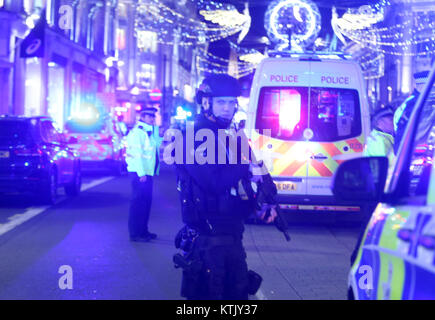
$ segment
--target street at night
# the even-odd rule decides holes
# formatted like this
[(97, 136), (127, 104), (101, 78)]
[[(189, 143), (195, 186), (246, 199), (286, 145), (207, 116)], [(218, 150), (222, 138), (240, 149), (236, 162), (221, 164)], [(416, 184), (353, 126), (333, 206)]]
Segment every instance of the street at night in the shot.
[[(148, 243), (131, 243), (128, 239), (127, 223), (130, 186), (128, 177), (111, 177), (106, 179), (102, 174), (87, 176), (83, 188), (95, 181), (103, 182), (82, 192), (80, 197), (72, 199), (61, 197), (55, 205), (42, 210), (35, 217), (5, 233), (5, 228), (28, 212), (29, 208), (19, 200), (13, 198), (1, 203), (0, 256), (9, 258), (0, 260), (0, 299), (149, 299), (180, 300), (181, 269), (175, 269), (171, 259), (176, 250), (174, 246), (174, 236), (182, 226), (179, 210), (179, 200), (176, 192), (173, 168), (165, 167), (156, 182), (150, 221), (150, 229), (158, 234), (158, 238)], [(331, 219), (313, 226), (306, 220), (290, 226), (291, 242), (287, 243), (281, 233), (272, 226), (248, 224), (244, 240), (248, 257), (248, 266), (263, 276), (265, 284), (253, 299), (346, 299), (347, 272), (350, 264), (349, 260), (359, 231), (354, 223), (336, 227)], [(73, 273), (73, 288), (62, 290), (59, 285), (63, 272), (59, 274), (59, 268), (65, 265), (70, 266)]]
[[(133, 300), (168, 303), (167, 313), (184, 319), (193, 316), (256, 316), (257, 306), (272, 307), (287, 301), (394, 300), (435, 300), (435, 0), (0, 0), (0, 300)], [(228, 307), (219, 301), (237, 301)], [(261, 316), (270, 311), (260, 308)]]

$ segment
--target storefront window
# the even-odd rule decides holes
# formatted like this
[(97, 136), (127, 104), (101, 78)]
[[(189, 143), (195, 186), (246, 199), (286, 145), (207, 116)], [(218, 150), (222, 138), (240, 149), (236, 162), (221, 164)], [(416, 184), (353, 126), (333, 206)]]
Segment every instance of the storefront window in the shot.
[(27, 58), (26, 61), (26, 69), (25, 92), (24, 111), (24, 115), (29, 116), (41, 115), (43, 113), (41, 109), (41, 63), (39, 58)]
[(64, 67), (54, 62), (49, 62), (48, 67), (48, 113), (54, 120), (59, 127), (62, 128), (64, 123), (64, 93), (64, 85), (65, 71)]
[(70, 118), (75, 116), (80, 113), (81, 109), (81, 74), (77, 72), (73, 72), (72, 75), (71, 97), (71, 103), (68, 117)]
[(137, 32), (138, 44), (138, 48), (144, 52), (148, 52), (155, 53), (157, 50), (157, 35), (155, 32), (149, 31), (141, 30)]
[(141, 70), (136, 73), (138, 83), (142, 85), (143, 87), (150, 88), (155, 86), (155, 82), (156, 74), (155, 66), (152, 64), (142, 64), (140, 69)]

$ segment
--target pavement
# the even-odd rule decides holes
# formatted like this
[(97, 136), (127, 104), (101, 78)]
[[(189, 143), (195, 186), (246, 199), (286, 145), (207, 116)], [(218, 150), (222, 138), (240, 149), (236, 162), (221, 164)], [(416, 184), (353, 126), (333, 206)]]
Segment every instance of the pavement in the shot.
[[(113, 178), (88, 189), (75, 198), (64, 198), (54, 206), (47, 208), (41, 213), (0, 236), (0, 299), (125, 299), (176, 300), (180, 299), (181, 270), (173, 268), (172, 257), (176, 251), (173, 240), (176, 233), (182, 226), (178, 196), (173, 168), (164, 166), (159, 177), (155, 178), (153, 202), (149, 226), (151, 231), (158, 234), (158, 238), (148, 243), (135, 243), (128, 240), (127, 222), (130, 191), (130, 182), (127, 176)], [(359, 233), (359, 227), (338, 226), (334, 224), (320, 224), (308, 220), (304, 223), (290, 224), (289, 232), (292, 238), (292, 242), (286, 242), (282, 234), (272, 226), (248, 224), (244, 236), (249, 268), (262, 275), (263, 283), (258, 293), (251, 299), (287, 300), (298, 299), (346, 299), (349, 259)], [(18, 216), (24, 211), (22, 202), (12, 203), (4, 200), (0, 205), (0, 222), (7, 220), (4, 216), (15, 211)], [(65, 268), (72, 270), (72, 288), (62, 289)]]

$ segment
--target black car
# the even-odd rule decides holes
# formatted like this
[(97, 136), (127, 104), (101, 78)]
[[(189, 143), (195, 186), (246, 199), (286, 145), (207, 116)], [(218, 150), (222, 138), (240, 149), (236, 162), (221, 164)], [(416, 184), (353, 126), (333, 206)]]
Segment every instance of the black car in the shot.
[(42, 203), (51, 204), (56, 200), (58, 187), (64, 187), (67, 195), (74, 196), (79, 194), (81, 186), (81, 176), (80, 161), (74, 151), (67, 146), (63, 134), (57, 131), (51, 119), (47, 117), (0, 116), (0, 194), (15, 193), (33, 193)]

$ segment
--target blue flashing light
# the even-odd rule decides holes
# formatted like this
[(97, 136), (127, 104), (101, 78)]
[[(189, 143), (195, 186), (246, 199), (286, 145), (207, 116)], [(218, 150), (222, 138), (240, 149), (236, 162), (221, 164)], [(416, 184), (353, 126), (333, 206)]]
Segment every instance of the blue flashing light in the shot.
[(184, 110), (182, 106), (178, 106), (176, 109), (176, 114), (174, 118), (178, 120), (188, 120), (186, 119), (192, 116), (192, 112), (190, 111)]

